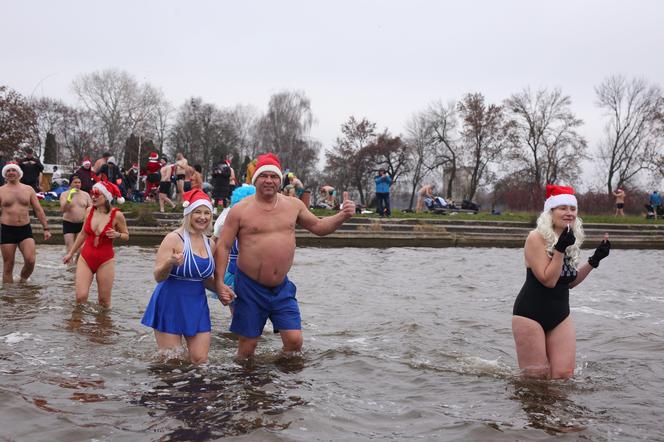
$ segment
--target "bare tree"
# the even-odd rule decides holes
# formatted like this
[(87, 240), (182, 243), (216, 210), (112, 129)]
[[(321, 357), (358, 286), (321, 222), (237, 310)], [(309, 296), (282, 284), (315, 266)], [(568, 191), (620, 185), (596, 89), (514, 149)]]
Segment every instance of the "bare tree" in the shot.
[(367, 147), (377, 139), (375, 128), (376, 124), (371, 122), (364, 118), (358, 121), (355, 117), (351, 116), (341, 127), (342, 135), (336, 139), (336, 144), (332, 150), (326, 151), (326, 174), (331, 183), (338, 189), (356, 189), (359, 194), (361, 204), (365, 205), (368, 199), (369, 183), (373, 166), (367, 154)]
[(453, 192), (453, 185), (459, 165), (462, 147), (457, 131), (458, 124), (456, 112), (456, 106), (454, 102), (450, 102), (446, 105), (439, 102), (431, 105), (426, 114), (426, 118), (436, 141), (437, 150), (434, 163), (430, 166), (433, 168), (445, 165), (446, 167), (447, 178), (446, 193), (447, 198), (452, 198)]
[(60, 144), (64, 148), (63, 157), (59, 163), (67, 162), (73, 166), (77, 166), (81, 165), (84, 158), (89, 156), (93, 157), (101, 154), (103, 148), (99, 140), (102, 137), (97, 133), (98, 127), (96, 123), (94, 115), (90, 112), (85, 110), (67, 107), (64, 114), (62, 125), (59, 130)]
[[(69, 109), (62, 101), (47, 97), (42, 97), (32, 101), (31, 105), (37, 117), (35, 129), (41, 155), (41, 149), (45, 147), (45, 143), (49, 133), (56, 137), (56, 143), (60, 142), (59, 138), (61, 128), (64, 123), (65, 116)], [(56, 151), (56, 158), (60, 156)]]
[(422, 184), (424, 179), (435, 169), (436, 150), (437, 144), (436, 138), (433, 132), (433, 127), (429, 123), (426, 112), (420, 112), (413, 115), (406, 126), (407, 135), (406, 142), (410, 145), (409, 154), (411, 192), (409, 204), (409, 209), (412, 210), (417, 190)]
[(511, 141), (511, 132), (515, 123), (506, 120), (502, 106), (485, 104), (484, 96), (480, 93), (466, 94), (458, 104), (458, 108), (462, 122), (461, 136), (466, 144), (465, 157), (464, 162), (471, 170), (467, 198), (472, 201), (479, 186), (483, 184), (491, 182), (492, 175), (489, 169), (490, 164), (501, 160)]
[(262, 146), (278, 154), (281, 164), (292, 171), (306, 183), (308, 173), (316, 167), (321, 146), (320, 142), (310, 137), (310, 130), (315, 121), (311, 109), (311, 102), (302, 91), (284, 91), (271, 96), (266, 114), (259, 120), (259, 133)]
[(376, 172), (381, 168), (385, 169), (392, 179), (392, 186), (396, 185), (400, 178), (410, 173), (410, 165), (409, 161), (410, 155), (410, 146), (406, 143), (398, 136), (391, 136), (386, 129), (382, 134), (379, 135), (375, 141), (366, 147), (366, 154), (369, 162), (373, 167), (372, 172)]
[(228, 112), (229, 122), (233, 129), (237, 137), (237, 149), (243, 161), (247, 157), (252, 159), (258, 156), (259, 143), (257, 139), (258, 135), (259, 114), (256, 108), (250, 105), (237, 105)]
[(584, 122), (574, 116), (570, 108), (571, 98), (563, 94), (559, 88), (554, 90), (540, 89), (534, 92), (527, 88), (505, 100), (505, 107), (509, 112), (515, 123), (514, 144), (511, 157), (515, 162), (517, 169), (527, 170), (533, 181), (532, 186), (533, 191), (532, 198), (534, 207), (538, 207), (543, 197), (542, 190), (545, 184), (563, 181), (574, 183), (580, 174), (579, 160), (585, 156), (586, 140), (576, 131)]
[(629, 82), (625, 77), (616, 75), (608, 78), (595, 88), (598, 106), (605, 111), (608, 120), (605, 129), (605, 136), (599, 147), (601, 158), (605, 161), (607, 193), (611, 195), (614, 187), (622, 187), (630, 182), (641, 172), (656, 167), (658, 156), (661, 155), (662, 139), (659, 130), (659, 116), (664, 103), (661, 90), (658, 86), (650, 84), (645, 79), (633, 79)]
[(0, 155), (4, 156), (8, 158), (13, 158), (16, 154), (18, 149), (34, 145), (37, 141), (35, 134), (36, 114), (30, 105), (21, 94), (5, 86), (0, 86)]

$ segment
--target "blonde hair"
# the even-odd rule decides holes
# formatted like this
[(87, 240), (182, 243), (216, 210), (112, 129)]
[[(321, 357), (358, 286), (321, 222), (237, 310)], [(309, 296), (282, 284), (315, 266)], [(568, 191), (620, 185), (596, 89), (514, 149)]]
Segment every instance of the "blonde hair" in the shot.
[[(551, 212), (552, 209), (541, 213), (537, 220), (537, 226), (535, 230), (545, 239), (547, 247), (547, 253), (551, 258), (553, 255), (553, 248), (558, 239), (558, 237), (553, 228), (553, 220)], [(566, 255), (571, 259), (571, 265), (575, 268), (577, 268), (581, 260), (581, 246), (585, 238), (585, 234), (583, 230), (583, 223), (581, 218), (577, 216), (572, 228), (572, 230), (576, 239), (575, 243), (566, 249)]]
[[(181, 226), (190, 233), (195, 233), (195, 229), (192, 227), (191, 216), (193, 213), (193, 211), (183, 216), (182, 222)], [(210, 210), (210, 212), (211, 216), (207, 227), (203, 233), (206, 235), (210, 234), (212, 230), (212, 214)]]

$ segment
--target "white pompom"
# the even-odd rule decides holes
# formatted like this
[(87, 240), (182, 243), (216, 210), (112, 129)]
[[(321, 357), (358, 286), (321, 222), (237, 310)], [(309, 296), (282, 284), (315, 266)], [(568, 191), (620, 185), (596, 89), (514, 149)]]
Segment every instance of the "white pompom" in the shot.
[(116, 199), (117, 203), (120, 204), (124, 204), (125, 200), (125, 198), (121, 197), (120, 197)]
[(182, 204), (183, 207), (185, 208), (189, 206), (190, 204), (190, 202), (188, 201), (184, 201)]

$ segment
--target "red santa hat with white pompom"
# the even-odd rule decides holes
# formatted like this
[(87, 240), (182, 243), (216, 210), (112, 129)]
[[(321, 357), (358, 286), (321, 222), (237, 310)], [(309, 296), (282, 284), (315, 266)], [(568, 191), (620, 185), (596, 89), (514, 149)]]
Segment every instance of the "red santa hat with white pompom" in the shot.
[(255, 171), (252, 178), (252, 184), (254, 184), (259, 175), (264, 172), (273, 172), (277, 174), (283, 182), (283, 174), (281, 170), (281, 166), (279, 160), (275, 154), (271, 153), (266, 153), (258, 157)]
[(577, 199), (574, 195), (574, 191), (573, 187), (553, 185), (546, 185), (546, 199), (544, 205), (544, 212), (548, 211), (556, 207), (565, 205), (569, 206), (578, 207)]
[(183, 214), (187, 215), (200, 206), (203, 205), (207, 207), (212, 211), (213, 209), (212, 204), (210, 198), (206, 193), (199, 189), (193, 189), (193, 190), (183, 193), (183, 201), (182, 205), (184, 208)]
[(114, 184), (108, 181), (101, 181), (94, 184), (93, 189), (99, 190), (110, 204), (115, 198), (118, 204), (123, 204), (125, 201), (118, 187)]

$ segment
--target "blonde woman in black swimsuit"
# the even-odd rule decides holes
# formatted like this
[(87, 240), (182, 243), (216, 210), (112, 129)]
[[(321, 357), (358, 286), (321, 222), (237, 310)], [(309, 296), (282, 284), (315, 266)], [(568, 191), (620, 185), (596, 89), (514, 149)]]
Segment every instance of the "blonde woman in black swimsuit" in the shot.
[(513, 310), (512, 327), (519, 367), (527, 377), (562, 379), (570, 378), (574, 374), (576, 345), (574, 328), (569, 308), (569, 289), (579, 285), (610, 251), (608, 233), (587, 263), (580, 265), (580, 249), (584, 236), (581, 219), (577, 217), (577, 202), (571, 187), (547, 185), (547, 197), (543, 211), (537, 221), (537, 228), (528, 235), (524, 249), (526, 271), (526, 280), (515, 302)]

